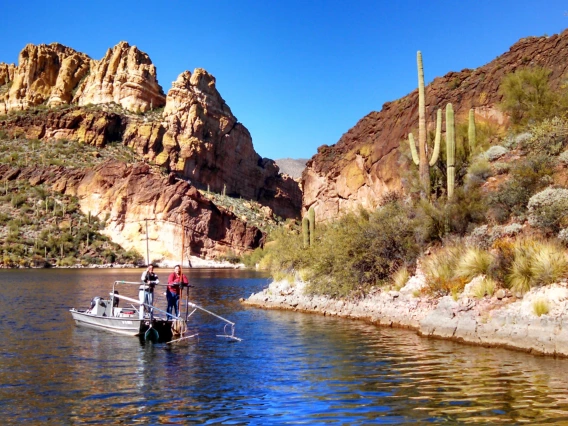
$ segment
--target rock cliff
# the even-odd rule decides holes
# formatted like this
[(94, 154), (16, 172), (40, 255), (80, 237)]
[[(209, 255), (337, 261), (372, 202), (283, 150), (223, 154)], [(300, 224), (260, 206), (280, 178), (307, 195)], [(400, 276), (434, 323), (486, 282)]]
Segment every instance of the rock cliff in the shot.
[(0, 114), (13, 110), (21, 110), (45, 103), (52, 105), (70, 102), (71, 98), (71, 91), (88, 72), (90, 64), (90, 57), (58, 43), (53, 43), (49, 45), (42, 44), (37, 46), (29, 44), (20, 52), (18, 66), (4, 64), (0, 64), (0, 85), (10, 85), (9, 90), (0, 91)]
[(106, 222), (105, 232), (115, 242), (128, 249), (135, 248), (142, 254), (146, 254), (146, 218), (148, 226), (148, 245), (151, 259), (179, 260), (182, 252), (182, 240), (184, 244), (184, 261), (191, 255), (206, 258), (214, 258), (229, 251), (240, 253), (263, 244), (265, 236), (259, 229), (244, 222), (232, 213), (219, 207), (200, 195), (196, 188), (172, 176), (166, 177), (152, 173), (148, 164), (140, 163), (131, 165), (110, 161), (90, 169), (75, 169), (63, 167), (44, 167), (38, 166), (16, 169), (6, 165), (0, 165), (0, 180), (26, 179), (31, 185), (45, 184), (60, 192), (79, 197), (82, 211), (97, 216)]
[[(354, 209), (358, 206), (373, 207), (386, 191), (402, 189), (399, 144), (407, 142), (407, 134), (418, 126), (418, 94), (417, 90), (402, 98), (385, 104), (380, 112), (372, 112), (363, 118), (334, 145), (320, 147), (317, 154), (309, 161), (302, 177), (304, 212), (313, 205), (318, 220), (329, 220), (346, 211)], [(451, 72), (432, 81), (426, 88), (426, 111), (428, 124), (434, 127), (436, 110), (444, 107), (449, 101), (453, 104), (457, 120), (464, 120), (470, 108), (475, 108), (476, 120), (489, 120), (501, 125), (508, 119), (496, 108), (501, 99), (498, 89), (503, 76), (520, 68), (538, 65), (551, 69), (551, 85), (558, 87), (568, 67), (568, 29), (560, 34), (549, 37), (531, 37), (521, 40), (511, 47), (509, 51), (487, 64), (474, 70), (466, 69), (459, 72)], [(427, 56), (424, 67), (428, 67)]]
[[(0, 127), (11, 136), (23, 135), (44, 140), (67, 138), (102, 147), (108, 142), (121, 141), (133, 149), (149, 162), (165, 167), (167, 171), (189, 180), (197, 187), (257, 201), (271, 208), (276, 215), (286, 218), (299, 216), (301, 207), (301, 192), (298, 182), (281, 174), (273, 161), (259, 156), (254, 149), (250, 133), (236, 118), (215, 87), (215, 77), (199, 68), (192, 73), (185, 71), (179, 76), (165, 97), (157, 81), (156, 69), (146, 54), (124, 41), (106, 52), (105, 57), (98, 61), (58, 44), (34, 46), (29, 44), (21, 53), (18, 66), (0, 64), (0, 114), (40, 105), (41, 108), (22, 115), (12, 114), (0, 119)], [(164, 106), (163, 112), (154, 110)]]
[(161, 87), (158, 83), (156, 69), (147, 54), (141, 51), (135, 46), (131, 46), (125, 42), (121, 42), (113, 48), (108, 50), (103, 58), (99, 61), (93, 62), (88, 77), (78, 86), (73, 102), (79, 105), (101, 104), (114, 102), (129, 111), (143, 112), (164, 106), (165, 102), (165, 96)]

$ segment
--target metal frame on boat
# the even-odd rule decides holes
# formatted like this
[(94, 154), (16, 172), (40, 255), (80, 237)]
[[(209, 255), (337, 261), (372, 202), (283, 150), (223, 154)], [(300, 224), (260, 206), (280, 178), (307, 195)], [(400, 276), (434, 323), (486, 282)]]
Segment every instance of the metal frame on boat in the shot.
[[(226, 323), (222, 334), (216, 336), (240, 341), (241, 339), (234, 335), (234, 323), (186, 299), (185, 304), (185, 319), (181, 317), (170, 314), (154, 306), (120, 294), (117, 290), (118, 285), (134, 285), (139, 286), (145, 284), (140, 282), (115, 281), (112, 290), (109, 294), (109, 298), (96, 297), (92, 299), (90, 308), (85, 310), (70, 309), (71, 314), (77, 325), (105, 330), (124, 335), (139, 336), (145, 340), (173, 343), (198, 336), (198, 334), (186, 335), (188, 319), (197, 309), (214, 316)], [(119, 307), (119, 300), (130, 302), (130, 307)], [(165, 316), (154, 315), (155, 311)], [(189, 307), (193, 309), (189, 314)], [(173, 319), (168, 319), (169, 314)], [(173, 336), (178, 338), (172, 340)]]

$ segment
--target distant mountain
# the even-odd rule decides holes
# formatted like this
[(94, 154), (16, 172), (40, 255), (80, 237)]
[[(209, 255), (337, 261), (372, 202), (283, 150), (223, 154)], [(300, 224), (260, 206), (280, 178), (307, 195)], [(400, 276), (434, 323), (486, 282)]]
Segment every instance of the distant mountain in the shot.
[(300, 178), (304, 169), (305, 169), (308, 159), (297, 159), (285, 158), (283, 159), (279, 159), (275, 160), (275, 162), (279, 168), (281, 173), (286, 174), (294, 178)]

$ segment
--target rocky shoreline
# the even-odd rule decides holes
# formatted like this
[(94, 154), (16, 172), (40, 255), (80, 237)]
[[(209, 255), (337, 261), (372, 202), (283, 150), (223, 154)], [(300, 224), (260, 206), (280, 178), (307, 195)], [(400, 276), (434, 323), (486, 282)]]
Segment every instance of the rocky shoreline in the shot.
[[(300, 280), (290, 282), (285, 280), (272, 282), (269, 287), (240, 301), (245, 305), (267, 309), (278, 309), (320, 314), (367, 321), (382, 326), (397, 327), (415, 330), (419, 335), (450, 340), (488, 347), (500, 347), (537, 354), (564, 357), (568, 357), (568, 287), (565, 281), (549, 286), (533, 289), (520, 298), (506, 291), (497, 292), (495, 296), (478, 299), (472, 296), (467, 289), (455, 299), (450, 296), (438, 298), (426, 296), (418, 290), (424, 285), (424, 277), (418, 275), (410, 279), (406, 286), (399, 291), (377, 290), (359, 301), (337, 300), (326, 297), (306, 295), (304, 291), (306, 284)], [(537, 315), (534, 311), (535, 301), (545, 301), (549, 309), (547, 314)]]

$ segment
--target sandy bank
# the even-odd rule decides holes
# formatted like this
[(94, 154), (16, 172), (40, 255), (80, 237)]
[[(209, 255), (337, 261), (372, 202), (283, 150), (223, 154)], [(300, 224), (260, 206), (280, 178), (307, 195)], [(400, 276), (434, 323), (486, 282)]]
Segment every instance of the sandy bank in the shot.
[[(424, 336), (447, 339), (490, 347), (502, 347), (534, 353), (568, 357), (568, 290), (566, 282), (532, 290), (520, 299), (508, 292), (498, 292), (497, 296), (478, 299), (471, 296), (467, 289), (455, 300), (450, 296), (436, 298), (419, 295), (418, 291), (424, 282), (423, 277), (412, 277), (406, 286), (399, 291), (377, 291), (358, 301), (335, 300), (320, 296), (308, 296), (304, 294), (305, 282), (274, 281), (265, 289), (241, 302), (246, 305), (269, 309), (292, 310), (364, 320), (379, 325), (412, 329)], [(535, 301), (544, 301), (549, 308), (549, 313), (538, 316), (534, 311)]]

